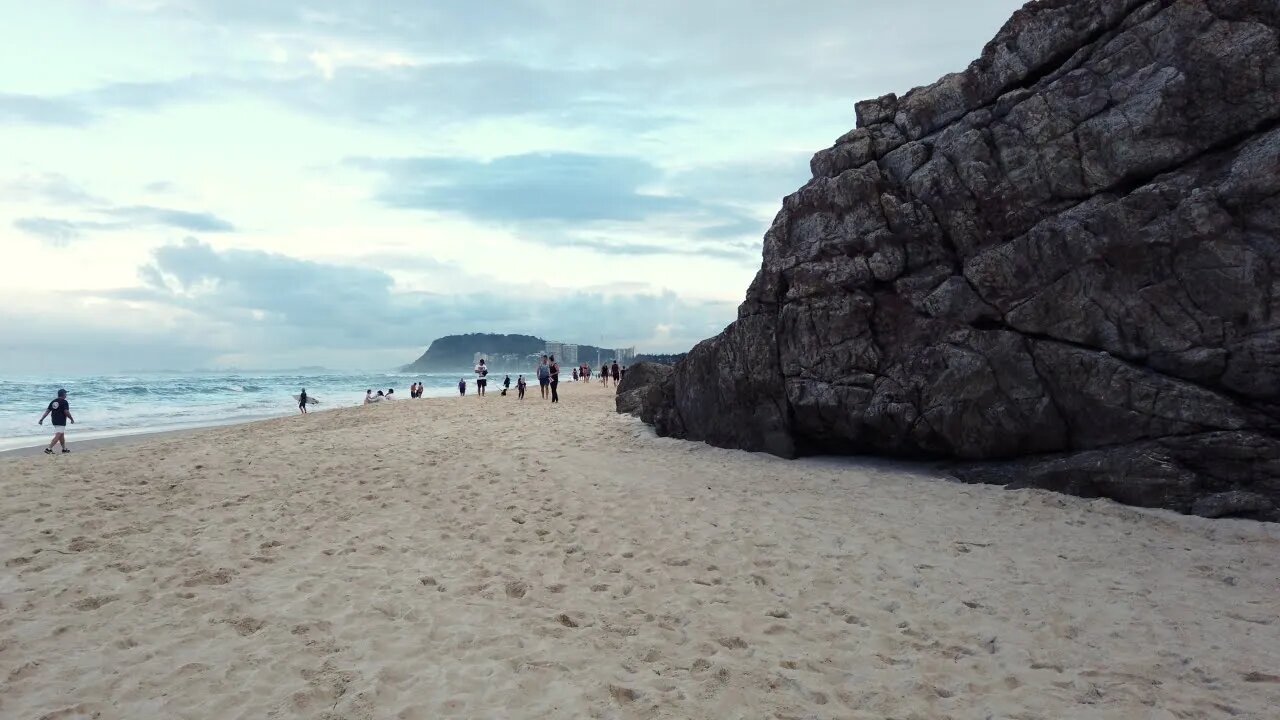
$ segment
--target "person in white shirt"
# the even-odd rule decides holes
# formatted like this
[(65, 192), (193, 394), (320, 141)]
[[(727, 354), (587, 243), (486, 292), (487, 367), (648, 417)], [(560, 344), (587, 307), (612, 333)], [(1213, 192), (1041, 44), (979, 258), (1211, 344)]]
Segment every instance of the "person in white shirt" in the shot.
[(370, 389), (366, 391), (366, 396), (364, 400), (364, 404), (367, 405), (376, 402), (373, 395), (373, 391)]
[(488, 370), (485, 359), (481, 358), (475, 367), (474, 371), (477, 377), (476, 384), (477, 390), (477, 394), (481, 396), (485, 395)]

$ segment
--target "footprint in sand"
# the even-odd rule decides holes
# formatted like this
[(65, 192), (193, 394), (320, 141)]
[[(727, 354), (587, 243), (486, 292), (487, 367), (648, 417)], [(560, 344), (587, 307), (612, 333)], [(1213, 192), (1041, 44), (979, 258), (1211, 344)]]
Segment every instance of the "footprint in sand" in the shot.
[(182, 584), (183, 587), (190, 587), (202, 585), (221, 585), (228, 584), (235, 574), (233, 570), (225, 568), (220, 568), (214, 572), (206, 571), (201, 571), (186, 579)]
[(224, 620), (220, 622), (231, 625), (241, 636), (249, 636), (261, 630), (266, 624), (265, 622), (251, 617), (243, 617)]
[(110, 595), (103, 595), (89, 597), (76, 602), (72, 606), (76, 609), (82, 611), (88, 611), (95, 610), (118, 599), (118, 596)]

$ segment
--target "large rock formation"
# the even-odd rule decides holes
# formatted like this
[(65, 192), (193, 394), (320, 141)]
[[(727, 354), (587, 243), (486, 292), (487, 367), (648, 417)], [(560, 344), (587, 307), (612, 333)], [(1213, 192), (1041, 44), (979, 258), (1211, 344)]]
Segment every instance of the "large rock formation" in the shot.
[(787, 199), (765, 238), (763, 263), (734, 322), (719, 336), (699, 344), (658, 389), (663, 399), (653, 419), (660, 433), (787, 456), (816, 452), (871, 453), (980, 462), (961, 469), (963, 479), (1050, 488), (1203, 514), (1280, 518), (1280, 51), (1280, 4), (1273, 0), (1037, 0), (1016, 13), (968, 70), (909, 93), (857, 104), (858, 127), (812, 158), (813, 179)]

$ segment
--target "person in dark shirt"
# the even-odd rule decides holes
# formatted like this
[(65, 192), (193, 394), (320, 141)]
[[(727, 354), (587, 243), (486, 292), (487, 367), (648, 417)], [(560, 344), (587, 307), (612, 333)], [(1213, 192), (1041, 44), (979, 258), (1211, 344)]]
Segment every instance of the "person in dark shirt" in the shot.
[(65, 433), (68, 421), (74, 425), (74, 419), (71, 414), (66, 389), (60, 389), (57, 393), (57, 398), (50, 402), (46, 410), (37, 424), (43, 425), (44, 419), (51, 416), (51, 420), (55, 433), (49, 445), (45, 450), (45, 454), (53, 454), (53, 446), (60, 443), (63, 454), (70, 452), (66, 445)]
[(299, 405), (299, 409), (302, 414), (307, 414), (307, 409), (308, 397), (305, 388), (302, 388), (298, 399)]
[(620, 368), (617, 362), (614, 361), (611, 366), (611, 373), (614, 387), (616, 388), (619, 383), (620, 379)]
[(560, 369), (554, 355), (551, 355), (549, 359), (550, 360), (549, 373), (549, 383), (552, 403), (558, 403), (559, 401), (557, 388), (559, 383), (559, 377)]
[(527, 384), (525, 380), (521, 374), (518, 378), (517, 384), (518, 396), (520, 400), (524, 400)]

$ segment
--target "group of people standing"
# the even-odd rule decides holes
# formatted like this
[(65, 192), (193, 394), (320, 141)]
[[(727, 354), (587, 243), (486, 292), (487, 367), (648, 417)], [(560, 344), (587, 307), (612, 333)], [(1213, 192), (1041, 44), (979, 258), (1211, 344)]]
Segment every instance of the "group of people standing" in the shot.
[[(558, 387), (560, 380), (561, 368), (553, 354), (543, 354), (535, 370), (542, 399), (548, 399), (553, 403), (559, 403)], [(599, 376), (601, 383), (607, 385), (611, 378), (615, 388), (625, 375), (625, 369), (615, 361), (611, 365), (606, 363), (600, 366)], [(480, 358), (474, 368), (476, 394), (482, 397), (486, 394), (490, 370), (485, 359)], [(572, 370), (573, 381), (590, 381), (592, 374), (592, 369), (589, 364), (584, 363)], [(388, 390), (385, 395), (381, 390), (375, 396), (371, 390), (366, 393), (365, 405), (392, 399), (393, 390)], [(528, 383), (521, 373), (515, 382), (519, 399), (524, 399)], [(423, 385), (415, 382), (410, 389), (411, 398), (423, 398)], [(467, 394), (468, 382), (466, 377), (461, 377), (457, 386), (460, 397)], [(512, 383), (509, 373), (503, 378), (501, 395), (506, 395)]]
[[(625, 366), (620, 366), (615, 360), (611, 365), (607, 363), (601, 365), (598, 377), (602, 384), (606, 384), (612, 378), (615, 388), (625, 375)], [(576, 382), (580, 380), (585, 382), (590, 380), (592, 376), (592, 369), (589, 364), (584, 363), (573, 370), (572, 379)]]

